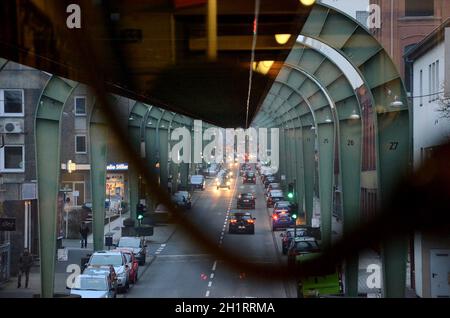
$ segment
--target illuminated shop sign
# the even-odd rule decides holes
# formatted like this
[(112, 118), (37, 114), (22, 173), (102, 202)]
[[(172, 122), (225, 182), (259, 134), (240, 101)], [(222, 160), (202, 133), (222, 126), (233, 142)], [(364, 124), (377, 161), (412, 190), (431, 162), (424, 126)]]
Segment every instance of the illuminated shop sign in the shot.
[(107, 166), (107, 170), (110, 171), (115, 171), (128, 170), (128, 164), (126, 163), (114, 163), (112, 164), (108, 164)]

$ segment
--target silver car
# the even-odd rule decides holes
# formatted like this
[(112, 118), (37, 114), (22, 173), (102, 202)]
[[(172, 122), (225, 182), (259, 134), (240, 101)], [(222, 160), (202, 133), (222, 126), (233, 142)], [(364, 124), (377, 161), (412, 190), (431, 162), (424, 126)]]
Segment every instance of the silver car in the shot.
[(108, 280), (107, 275), (87, 275), (83, 274), (79, 275), (75, 278), (75, 281), (70, 293), (72, 295), (78, 295), (82, 298), (116, 298), (116, 291), (110, 280)]
[(117, 284), (119, 289), (124, 292), (128, 292), (130, 281), (130, 269), (127, 263), (125, 256), (122, 252), (118, 251), (100, 251), (93, 253), (89, 261), (88, 266), (100, 266), (111, 265), (113, 266), (117, 276)]

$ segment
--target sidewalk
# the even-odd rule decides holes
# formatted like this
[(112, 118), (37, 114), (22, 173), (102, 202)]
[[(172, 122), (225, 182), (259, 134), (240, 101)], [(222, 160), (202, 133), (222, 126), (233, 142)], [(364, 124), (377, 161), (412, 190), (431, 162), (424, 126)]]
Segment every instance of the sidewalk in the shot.
[[(69, 294), (69, 290), (66, 289), (66, 279), (70, 273), (66, 272), (69, 265), (74, 264), (80, 265), (81, 257), (93, 252), (93, 234), (88, 235), (88, 247), (81, 249), (80, 239), (64, 239), (62, 244), (67, 250), (67, 261), (58, 261), (55, 256), (55, 293), (65, 294)], [(22, 288), (17, 288), (17, 276), (11, 277), (9, 281), (0, 286), (0, 298), (31, 298), (36, 294), (40, 294), (40, 272), (39, 263), (31, 269), (29, 280), (29, 288), (24, 288), (25, 284), (25, 277), (22, 277)], [(168, 241), (176, 230), (176, 225), (172, 224), (168, 224), (154, 227), (154, 235), (146, 238), (148, 243), (153, 244), (162, 244)], [(111, 225), (105, 225), (105, 234), (110, 230), (114, 233), (113, 243), (120, 239), (122, 222), (129, 215), (123, 214), (122, 219), (119, 218), (111, 222)], [(147, 263), (150, 264), (154, 255), (147, 252)]]

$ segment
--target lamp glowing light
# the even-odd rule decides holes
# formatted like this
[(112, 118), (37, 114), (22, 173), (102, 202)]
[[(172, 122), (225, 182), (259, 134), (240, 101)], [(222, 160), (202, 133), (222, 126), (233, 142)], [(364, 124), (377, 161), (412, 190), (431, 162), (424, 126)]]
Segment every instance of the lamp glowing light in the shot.
[(291, 36), (291, 34), (276, 34), (275, 37), (276, 42), (281, 45), (282, 45), (286, 44), (289, 40)]
[(316, 0), (300, 0), (301, 3), (306, 6), (310, 6), (314, 4)]

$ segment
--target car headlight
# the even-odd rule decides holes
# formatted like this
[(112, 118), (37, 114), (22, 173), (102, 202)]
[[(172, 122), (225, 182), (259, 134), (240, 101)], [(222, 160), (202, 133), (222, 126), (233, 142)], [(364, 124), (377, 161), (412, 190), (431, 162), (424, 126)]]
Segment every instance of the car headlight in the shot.
[(217, 182), (217, 186), (221, 185), (220, 184), (220, 182)]
[(228, 180), (226, 184), (229, 185), (230, 185), (230, 182)]

